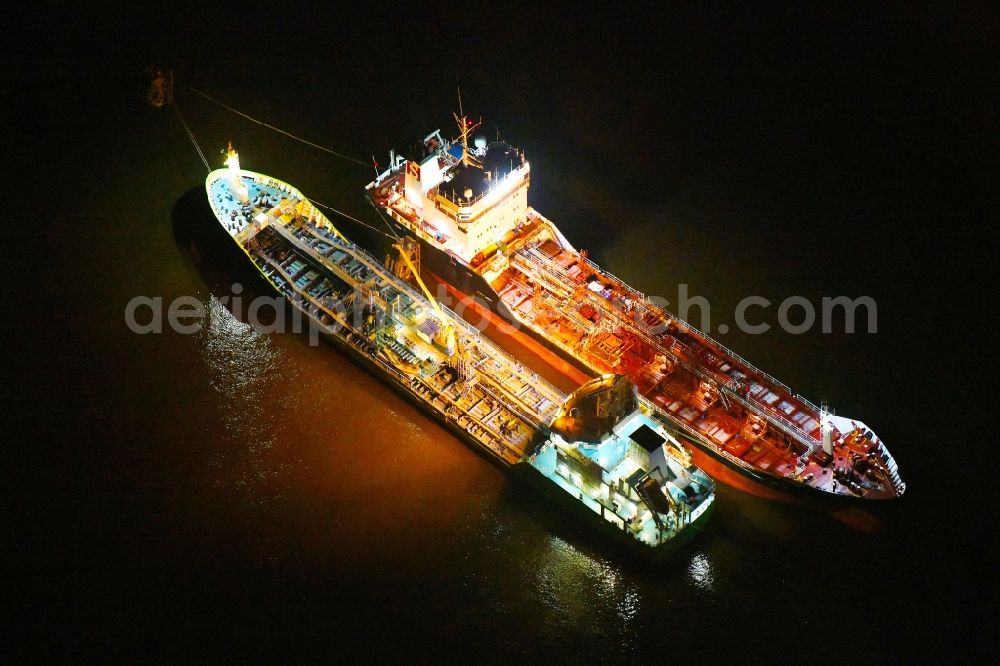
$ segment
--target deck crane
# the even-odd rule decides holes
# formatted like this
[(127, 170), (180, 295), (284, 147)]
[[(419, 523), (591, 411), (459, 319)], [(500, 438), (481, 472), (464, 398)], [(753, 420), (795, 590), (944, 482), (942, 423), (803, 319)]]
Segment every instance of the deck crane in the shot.
[(442, 326), (441, 334), (444, 342), (438, 342), (444, 349), (449, 358), (454, 357), (457, 352), (457, 339), (454, 327), (451, 323), (451, 318), (444, 313), (437, 301), (428, 289), (420, 276), (419, 271), (414, 265), (400, 243), (395, 243), (394, 247), (398, 250), (401, 257), (413, 275), (421, 289), (433, 308)]

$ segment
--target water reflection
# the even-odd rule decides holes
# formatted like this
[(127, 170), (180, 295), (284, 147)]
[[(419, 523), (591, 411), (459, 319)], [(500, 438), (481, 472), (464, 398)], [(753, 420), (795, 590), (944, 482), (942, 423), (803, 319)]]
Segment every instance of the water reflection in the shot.
[(210, 464), (215, 474), (214, 485), (232, 487), (248, 493), (247, 500), (253, 503), (266, 502), (280, 495), (280, 484), (276, 486), (287, 466), (273, 455), (284, 421), (271, 415), (283, 411), (294, 403), (296, 394), (274, 388), (294, 380), (295, 367), (283, 362), (283, 354), (269, 337), (260, 333), (250, 325), (237, 319), (217, 297), (211, 295), (205, 305), (207, 315), (202, 329), (196, 336), (207, 379), (217, 395), (219, 421), (223, 428), (223, 442), (216, 442)]
[[(554, 617), (549, 618), (558, 623), (568, 623), (575, 626), (617, 626), (619, 632), (628, 633), (629, 625), (636, 617), (640, 608), (640, 597), (638, 589), (607, 562), (591, 556), (558, 537), (550, 534), (546, 551), (540, 554), (536, 577), (538, 591), (547, 601), (547, 607)], [(602, 617), (609, 609), (614, 609), (616, 618)]]
[(715, 574), (708, 556), (704, 553), (699, 552), (692, 558), (688, 568), (688, 575), (695, 587), (704, 592), (710, 593), (714, 593), (715, 589)]
[(277, 367), (275, 350), (269, 338), (256, 331), (254, 327), (237, 319), (213, 294), (205, 305), (207, 314), (205, 325), (200, 333), (201, 350), (209, 372), (209, 381), (224, 399), (237, 402), (246, 402), (243, 397), (258, 398), (265, 374)]

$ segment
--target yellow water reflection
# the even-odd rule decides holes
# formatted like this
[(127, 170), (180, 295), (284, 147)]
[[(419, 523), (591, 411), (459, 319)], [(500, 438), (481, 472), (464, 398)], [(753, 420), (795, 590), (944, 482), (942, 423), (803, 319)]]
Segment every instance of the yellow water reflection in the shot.
[(595, 613), (595, 597), (602, 601), (600, 607), (604, 609), (613, 608), (623, 629), (634, 620), (640, 609), (640, 594), (638, 588), (622, 576), (616, 568), (603, 561), (585, 553), (558, 537), (551, 534), (548, 538), (548, 550), (539, 557), (536, 579), (538, 592), (545, 600), (553, 622), (583, 626), (595, 620), (600, 613)]

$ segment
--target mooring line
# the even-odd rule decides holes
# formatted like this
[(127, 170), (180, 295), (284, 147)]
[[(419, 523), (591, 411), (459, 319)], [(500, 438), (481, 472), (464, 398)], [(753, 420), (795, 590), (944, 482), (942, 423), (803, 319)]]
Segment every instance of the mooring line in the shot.
[(394, 238), (383, 231), (352, 216), (323, 203), (311, 198), (308, 200), (317, 206), (328, 210), (347, 219), (366, 227), (371, 230), (384, 236), (390, 239)]
[(197, 152), (207, 171), (211, 172), (211, 168), (193, 133), (188, 125), (175, 101), (174, 100), (171, 104), (194, 147)]
[(295, 140), (333, 155), (352, 162), (366, 167), (371, 166), (367, 162), (359, 160), (349, 156), (290, 133), (263, 121), (259, 120), (216, 99), (204, 92), (196, 88), (190, 87), (191, 91), (220, 106), (257, 124), (261, 125)]

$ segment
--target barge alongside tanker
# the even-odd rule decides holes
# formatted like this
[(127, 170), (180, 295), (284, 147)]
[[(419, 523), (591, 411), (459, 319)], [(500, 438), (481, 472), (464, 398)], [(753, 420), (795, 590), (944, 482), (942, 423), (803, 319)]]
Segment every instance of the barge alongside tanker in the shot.
[(554, 223), (527, 205), (530, 165), (523, 153), (504, 141), (489, 142), (474, 133), (479, 125), (457, 114), (458, 137), (451, 141), (438, 130), (423, 138), (421, 154), (409, 159), (391, 152), (389, 167), (365, 188), (369, 199), (398, 232), (418, 241), (423, 265), (463, 295), (476, 298), (571, 363), (594, 376), (618, 374), (628, 377), (657, 413), (695, 447), (730, 468), (757, 481), (786, 490), (802, 490), (812, 495), (874, 500), (900, 497), (906, 488), (891, 454), (874, 432), (861, 421), (833, 415), (661, 307), (577, 251)]
[(211, 171), (205, 184), (208, 200), (218, 221), (269, 284), (321, 334), (472, 447), (629, 548), (659, 559), (688, 539), (709, 516), (715, 498), (713, 481), (692, 463), (690, 453), (626, 377), (610, 375), (595, 377), (567, 396), (525, 368), (455, 314), (436, 303), (414, 270), (405, 276), (416, 280), (424, 293), (343, 236), (317, 208), (295, 188), (272, 177), (241, 169), (237, 153), (229, 146), (226, 169)]

